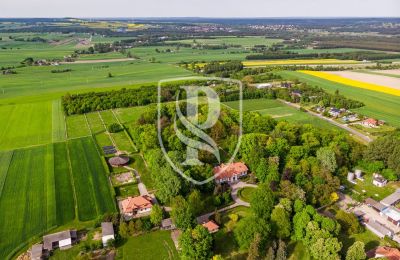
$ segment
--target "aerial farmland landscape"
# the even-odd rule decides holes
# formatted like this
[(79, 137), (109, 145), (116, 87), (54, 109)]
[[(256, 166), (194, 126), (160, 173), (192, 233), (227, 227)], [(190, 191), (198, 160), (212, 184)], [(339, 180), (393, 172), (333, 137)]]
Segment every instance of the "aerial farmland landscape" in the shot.
[(170, 260), (174, 259), (319, 260), (400, 259), (400, 3), (395, 0), (370, 1), (352, 0), (323, 1), (261, 0), (234, 3), (227, 1), (155, 1), (142, 2), (118, 0), (106, 5), (90, 0), (54, 3), (48, 0), (6, 2), (0, 9), (0, 260), (79, 259)]

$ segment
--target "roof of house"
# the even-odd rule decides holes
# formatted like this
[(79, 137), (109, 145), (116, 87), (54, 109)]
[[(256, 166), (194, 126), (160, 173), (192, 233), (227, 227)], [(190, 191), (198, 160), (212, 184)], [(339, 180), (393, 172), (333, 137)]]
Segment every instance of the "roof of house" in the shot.
[(372, 206), (376, 204), (377, 203), (379, 203), (377, 201), (371, 198), (367, 198), (366, 200), (365, 198), (365, 203), (371, 205)]
[(367, 257), (369, 258), (373, 258), (377, 256), (383, 256), (390, 260), (396, 260), (400, 259), (400, 253), (399, 249), (395, 248), (393, 248), (380, 246), (367, 252)]
[(393, 207), (388, 207), (383, 210), (382, 211), (383, 214), (389, 217), (393, 220), (396, 221), (400, 221), (400, 211), (397, 209)]
[(373, 178), (374, 181), (381, 183), (385, 183), (388, 181), (382, 176), (377, 174), (377, 176), (376, 174)]
[(364, 212), (360, 210), (356, 210), (355, 212), (354, 210), (354, 215), (355, 213), (356, 217), (361, 217), (366, 214), (364, 213), (366, 212)]
[(219, 226), (213, 221), (211, 220), (201, 225), (206, 228), (207, 228), (209, 232), (211, 232), (215, 231), (219, 229)]
[(214, 167), (213, 172), (215, 176), (216, 179), (220, 179), (229, 178), (242, 173), (243, 172), (247, 172), (248, 170), (248, 168), (244, 163), (240, 162), (234, 162), (236, 163), (231, 163), (227, 165), (223, 164), (219, 165), (221, 166)]
[(31, 251), (31, 258), (35, 259), (36, 258), (40, 258), (42, 256), (43, 250), (43, 244), (36, 244), (32, 246)]
[(364, 119), (363, 123), (372, 124), (373, 125), (377, 125), (378, 123), (378, 121), (377, 120), (372, 118), (369, 118), (365, 120)]
[(102, 234), (103, 238), (105, 236), (114, 235), (114, 231), (113, 224), (110, 222), (102, 222), (101, 225), (102, 230)]
[(122, 209), (123, 213), (129, 213), (135, 210), (150, 208), (152, 207), (152, 199), (150, 196), (144, 195), (145, 196), (129, 197), (127, 198), (122, 201), (121, 200)]
[(395, 192), (381, 200), (381, 203), (387, 206), (390, 206), (394, 204), (400, 200), (400, 189), (396, 190)]
[(67, 239), (71, 239), (77, 236), (75, 231), (67, 230), (65, 231), (63, 231), (51, 234), (44, 236), (43, 237), (44, 246), (42, 247), (45, 249), (50, 250), (53, 248), (52, 243)]
[(164, 227), (168, 227), (173, 225), (172, 219), (170, 218), (166, 218), (168, 219), (163, 219), (161, 222), (161, 226)]
[(367, 223), (366, 224), (366, 225), (373, 229), (380, 234), (382, 235), (380, 236), (385, 236), (389, 234), (393, 234), (394, 232), (390, 229), (381, 224), (380, 222), (376, 221), (371, 221)]

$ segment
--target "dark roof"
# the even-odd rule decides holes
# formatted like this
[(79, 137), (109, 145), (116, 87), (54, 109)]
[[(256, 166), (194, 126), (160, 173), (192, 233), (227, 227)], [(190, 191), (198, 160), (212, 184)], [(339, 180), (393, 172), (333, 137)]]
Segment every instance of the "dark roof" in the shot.
[(55, 242), (59, 242), (59, 241), (71, 238), (73, 238), (75, 234), (76, 237), (76, 233), (72, 231), (68, 230), (67, 231), (63, 231), (56, 233), (47, 235), (43, 237), (44, 247), (44, 249), (48, 250), (52, 250), (53, 249), (53, 245), (51, 245)]
[(102, 236), (114, 235), (114, 233), (113, 224), (110, 222), (103, 222), (101, 223), (102, 231)]
[(164, 227), (168, 227), (173, 225), (172, 219), (170, 218), (166, 219), (163, 219), (161, 223), (161, 226)]
[(109, 163), (112, 165), (117, 166), (121, 166), (127, 164), (129, 161), (130, 160), (129, 157), (125, 156), (115, 156), (117, 157), (113, 157), (109, 159)]
[(360, 210), (356, 210), (355, 212), (354, 210), (354, 214), (358, 217), (361, 217), (366, 214), (364, 212)]
[(371, 198), (367, 198), (365, 201), (365, 203), (371, 205), (372, 206), (378, 203), (378, 202)]
[(400, 200), (400, 190), (396, 190), (396, 191), (382, 200), (381, 199), (381, 203), (387, 206), (390, 206), (396, 203)]

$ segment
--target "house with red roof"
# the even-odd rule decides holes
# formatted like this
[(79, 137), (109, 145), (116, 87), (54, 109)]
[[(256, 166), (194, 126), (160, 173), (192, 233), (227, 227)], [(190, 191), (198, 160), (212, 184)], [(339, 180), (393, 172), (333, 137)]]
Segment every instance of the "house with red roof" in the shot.
[(126, 217), (132, 217), (138, 214), (140, 214), (147, 213), (151, 211), (153, 205), (151, 196), (145, 195), (144, 196), (130, 197), (127, 198), (121, 201), (120, 200), (120, 205), (121, 213)]
[(233, 183), (238, 181), (240, 177), (246, 176), (248, 172), (248, 168), (244, 163), (240, 162), (234, 162), (236, 163), (231, 163), (227, 165), (223, 164), (219, 165), (221, 166), (214, 167), (213, 171), (216, 183)]
[(209, 232), (210, 233), (214, 233), (219, 231), (219, 226), (213, 221), (211, 220), (207, 222), (202, 224), (202, 226), (206, 228)]
[(380, 246), (367, 252), (367, 257), (370, 258), (384, 258), (390, 260), (399, 260), (400, 258), (400, 249), (388, 247)]
[(374, 128), (379, 126), (379, 124), (378, 120), (372, 118), (368, 118), (361, 122), (362, 125), (366, 127)]

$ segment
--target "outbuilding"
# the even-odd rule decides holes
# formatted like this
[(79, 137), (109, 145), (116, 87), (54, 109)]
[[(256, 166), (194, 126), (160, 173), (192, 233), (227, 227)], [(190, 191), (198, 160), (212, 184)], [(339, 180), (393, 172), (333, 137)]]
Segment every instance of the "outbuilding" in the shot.
[(113, 224), (110, 222), (103, 222), (101, 223), (102, 231), (102, 240), (103, 246), (107, 246), (108, 242), (108, 241), (116, 239), (115, 238)]

